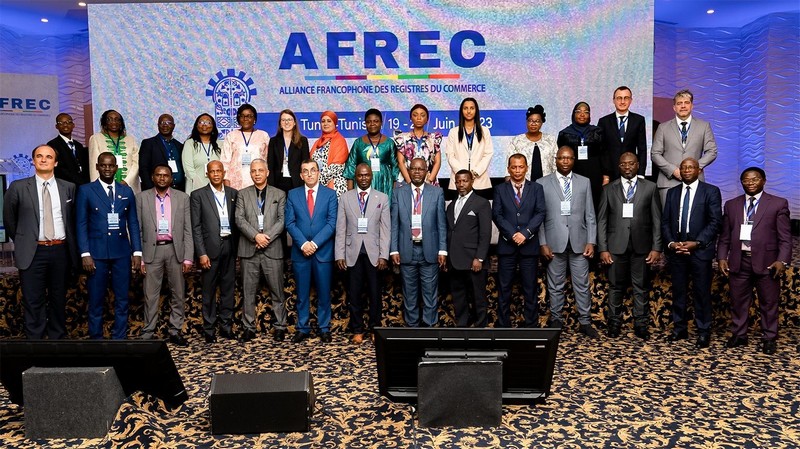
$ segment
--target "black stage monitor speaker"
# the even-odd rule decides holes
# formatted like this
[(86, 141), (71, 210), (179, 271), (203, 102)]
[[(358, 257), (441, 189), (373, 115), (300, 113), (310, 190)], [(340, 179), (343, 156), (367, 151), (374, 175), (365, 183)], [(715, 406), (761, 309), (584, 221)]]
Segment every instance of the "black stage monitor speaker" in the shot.
[(217, 374), (213, 377), (209, 401), (210, 405), (212, 434), (241, 434), (275, 432), (301, 432), (310, 430), (310, 418), (314, 405), (314, 395), (311, 375), (307, 372), (285, 372), (279, 373), (229, 374)]
[(502, 381), (503, 371), (502, 362), (496, 359), (451, 360), (439, 358), (423, 358), (418, 365), (418, 414), (420, 427), (492, 427), (500, 425), (502, 413)]

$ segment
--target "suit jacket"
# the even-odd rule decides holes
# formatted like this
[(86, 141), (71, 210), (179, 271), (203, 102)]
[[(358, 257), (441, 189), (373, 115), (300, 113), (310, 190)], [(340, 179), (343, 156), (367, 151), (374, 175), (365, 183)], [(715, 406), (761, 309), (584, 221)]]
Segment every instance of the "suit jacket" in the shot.
[(313, 217), (309, 215), (306, 199), (305, 186), (298, 187), (289, 191), (286, 203), (286, 228), (292, 238), (291, 256), (293, 261), (303, 261), (308, 259), (302, 254), (301, 247), (306, 241), (312, 241), (318, 246), (314, 256), (319, 262), (334, 262), (334, 237), (337, 220), (338, 204), (335, 191), (318, 183)]
[[(494, 199), (492, 205), (492, 215), (499, 232), (499, 238), (497, 244), (497, 255), (504, 255), (519, 254), (525, 256), (534, 256), (539, 254), (540, 243), (539, 236), (539, 230), (546, 217), (546, 205), (542, 186), (534, 181), (526, 181), (523, 188), (521, 201), (519, 207), (515, 203), (515, 189), (510, 182), (505, 182), (495, 187)], [(513, 242), (513, 236), (516, 232), (520, 232), (528, 238), (525, 243), (520, 246)]]
[(58, 157), (58, 162), (54, 172), (56, 178), (62, 179), (70, 182), (78, 186), (85, 184), (89, 182), (89, 162), (88, 149), (75, 139), (71, 140), (76, 147), (77, 159), (73, 154), (72, 150), (60, 135), (58, 135), (46, 144), (56, 150)]
[[(239, 231), (238, 257), (251, 257), (256, 253), (255, 236), (259, 233), (258, 226), (258, 201), (255, 186), (250, 186), (238, 191), (236, 198), (235, 221)], [(285, 227), (284, 213), (286, 202), (286, 196), (284, 192), (267, 184), (266, 189), (264, 207), (264, 226), (263, 233), (270, 237), (270, 243), (264, 251), (266, 256), (273, 259), (283, 259), (283, 246), (279, 238)]]
[[(429, 263), (438, 263), (439, 252), (447, 252), (447, 228), (444, 204), (444, 196), (441, 188), (426, 183), (422, 191), (422, 244), (425, 260)], [(400, 254), (401, 263), (407, 263), (411, 262), (413, 247), (411, 231), (412, 207), (412, 184), (407, 184), (400, 188), (393, 190), (391, 209), (392, 224), (390, 248), (390, 254), (396, 252)]]
[[(285, 154), (285, 146), (283, 134), (284, 133), (280, 132), (270, 140), (268, 146), (267, 159), (267, 163), (269, 171), (268, 180), (269, 185), (277, 185), (277, 180), (283, 177), (282, 172)], [(309, 159), (309, 144), (306, 137), (301, 136), (299, 147), (291, 143), (289, 150), (288, 166), (293, 188), (299, 187), (303, 185), (303, 181), (300, 177), (300, 170), (302, 161)]]
[[(14, 241), (15, 251), (16, 267), (21, 270), (29, 268), (37, 250), (39, 235), (39, 217), (38, 188), (35, 175), (12, 182), (3, 199), (3, 223), (8, 236)], [(58, 190), (66, 239), (69, 251), (70, 259), (76, 266), (78, 261), (75, 234), (75, 223), (74, 210), (76, 201), (75, 184), (56, 178), (55, 180)]]
[(470, 270), (474, 258), (486, 261), (491, 240), (492, 226), (492, 217), (491, 207), (488, 201), (473, 192), (462, 206), (457, 222), (455, 218), (455, 207), (457, 200), (451, 201), (446, 210), (446, 215), (448, 227), (448, 259), (455, 270)]
[[(753, 227), (751, 233), (751, 251), (752, 269), (754, 273), (765, 275), (769, 273), (767, 267), (776, 261), (790, 262), (792, 245), (790, 225), (790, 215), (787, 200), (767, 193), (763, 192), (753, 216)], [(717, 257), (721, 260), (727, 259), (731, 272), (739, 272), (741, 263), (741, 250), (740, 229), (744, 219), (746, 195), (742, 195), (726, 202), (724, 208), (721, 233), (717, 249)]]
[[(713, 260), (716, 248), (716, 239), (722, 223), (721, 200), (720, 190), (715, 186), (700, 181), (698, 185), (692, 204), (689, 220), (689, 232), (686, 241), (700, 241), (700, 248), (693, 254), (701, 260)], [(679, 223), (681, 194), (683, 183), (668, 190), (661, 221), (663, 244), (667, 245), (672, 242), (681, 241)]]
[(77, 198), (77, 237), (79, 254), (88, 253), (95, 259), (101, 259), (130, 258), (133, 252), (142, 251), (140, 227), (135, 202), (133, 190), (128, 186), (115, 182), (114, 186), (115, 196), (113, 206), (113, 211), (119, 215), (119, 230), (108, 230), (107, 214), (112, 212), (112, 206), (106, 192), (98, 180), (79, 187)]
[[(177, 260), (181, 263), (186, 260), (193, 261), (194, 249), (191, 225), (190, 200), (187, 194), (171, 187), (169, 191), (171, 206), (171, 228), (172, 244)], [(143, 262), (152, 263), (154, 259), (158, 233), (158, 221), (161, 213), (156, 211), (156, 190), (151, 188), (136, 196), (137, 215), (139, 219), (143, 252)]]
[[(222, 242), (220, 235), (220, 218), (216, 199), (213, 192), (213, 187), (209, 184), (204, 187), (194, 190), (190, 196), (190, 207), (192, 226), (192, 231), (195, 253), (198, 258), (205, 255), (214, 260), (220, 255)], [(225, 198), (225, 206), (231, 231), (230, 239), (233, 246), (232, 254), (236, 254), (239, 236), (239, 232), (235, 222), (236, 203), (238, 191), (228, 186), (224, 186)]]
[[(675, 169), (679, 167), (682, 160), (686, 158), (691, 157), (698, 160), (701, 169), (712, 163), (717, 158), (717, 147), (712, 130), (708, 122), (692, 116), (691, 124), (688, 130), (686, 149), (682, 147), (680, 128), (677, 117), (661, 124), (656, 130), (651, 151), (651, 158), (654, 165), (654, 170), (658, 168), (659, 174), (657, 184), (659, 188), (673, 187), (682, 183), (672, 176)], [(699, 179), (704, 182), (704, 175), (701, 171)]]
[[(152, 173), (155, 166), (161, 164), (168, 164), (168, 157), (166, 149), (160, 135), (143, 140), (139, 149), (139, 174), (141, 181), (141, 191), (154, 188), (152, 180)], [(171, 139), (176, 149), (173, 155), (177, 166), (177, 171), (173, 173), (173, 187), (179, 190), (184, 191), (185, 179), (182, 157), (183, 143), (175, 139)]]
[(618, 166), (620, 155), (626, 152), (631, 152), (637, 156), (639, 163), (639, 170), (638, 174), (644, 176), (647, 165), (647, 152), (646, 129), (645, 120), (643, 116), (629, 111), (625, 129), (624, 141), (620, 141), (619, 134), (619, 120), (614, 112), (603, 117), (598, 121), (597, 126), (602, 129), (603, 144), (607, 152), (610, 164), (611, 174), (611, 180), (621, 177)]
[(596, 244), (597, 227), (589, 179), (573, 172), (572, 176), (571, 187), (572, 198), (571, 203), (571, 214), (567, 216), (561, 215), (560, 202), (564, 200), (563, 190), (555, 172), (536, 181), (543, 187), (546, 209), (546, 218), (540, 229), (540, 244), (549, 246), (554, 253), (564, 253), (567, 249), (567, 243), (569, 242), (573, 253), (583, 253), (587, 243)]
[(598, 251), (608, 251), (614, 254), (624, 254), (627, 250), (630, 241), (636, 254), (645, 254), (651, 251), (663, 251), (663, 245), (661, 237), (661, 224), (662, 206), (656, 184), (642, 178), (638, 178), (633, 200), (633, 218), (622, 218), (623, 205), (626, 201), (622, 186), (623, 180), (619, 178), (604, 186), (600, 201), (597, 217), (598, 227)]
[(478, 174), (473, 183), (473, 188), (479, 190), (484, 190), (492, 187), (489, 172), (489, 167), (494, 150), (490, 132), (487, 127), (482, 127), (483, 135), (483, 139), (479, 142), (476, 135), (473, 142), (472, 153), (468, 152), (468, 144), (466, 135), (460, 143), (458, 140), (458, 127), (451, 129), (448, 135), (445, 150), (447, 161), (451, 169), (451, 173), (449, 187), (450, 190), (455, 190), (455, 173), (462, 169), (466, 169), (474, 171)]
[(344, 193), (339, 200), (337, 215), (335, 246), (335, 259), (340, 260), (344, 259), (349, 267), (355, 266), (363, 244), (372, 266), (377, 266), (378, 259), (389, 259), (390, 228), (391, 230), (389, 199), (387, 195), (372, 188), (367, 200), (365, 216), (368, 220), (366, 234), (358, 234), (358, 220), (361, 216), (358, 187)]

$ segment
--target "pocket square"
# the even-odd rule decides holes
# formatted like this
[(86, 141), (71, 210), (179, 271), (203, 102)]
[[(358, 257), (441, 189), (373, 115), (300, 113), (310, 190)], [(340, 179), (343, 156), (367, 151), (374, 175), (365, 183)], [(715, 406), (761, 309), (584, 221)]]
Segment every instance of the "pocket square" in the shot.
[(65, 201), (67, 203), (68, 203), (72, 201), (72, 198), (70, 198)]
[(473, 216), (477, 215), (473, 212), (475, 211), (468, 211), (470, 212), (466, 215)]
[(128, 197), (124, 197), (118, 196), (118, 199), (123, 200), (128, 200)]

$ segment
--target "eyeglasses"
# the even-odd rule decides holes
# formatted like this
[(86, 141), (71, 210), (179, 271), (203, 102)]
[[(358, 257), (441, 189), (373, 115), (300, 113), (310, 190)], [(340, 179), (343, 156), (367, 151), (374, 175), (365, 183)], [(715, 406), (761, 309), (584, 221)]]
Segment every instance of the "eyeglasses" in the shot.
[(313, 174), (318, 172), (318, 169), (316, 168), (313, 168), (309, 169), (304, 169), (300, 172), (303, 174)]
[(109, 123), (120, 123), (122, 122), (122, 118), (120, 117), (107, 117), (107, 120), (105, 120)]
[(243, 114), (238, 117), (241, 119), (254, 119), (255, 117), (255, 115), (251, 114)]
[(741, 180), (741, 183), (744, 184), (756, 184), (762, 181), (764, 179), (760, 177), (756, 177), (754, 178), (746, 178)]
[(619, 165), (619, 167), (631, 167), (637, 164), (637, 162), (620, 162)]
[(75, 123), (71, 120), (67, 120), (69, 121), (57, 121), (56, 124), (59, 125), (71, 125)]
[(531, 124), (542, 124), (542, 120), (530, 119), (526, 121), (528, 122), (526, 123)]
[(210, 126), (213, 125), (213, 122), (208, 120), (200, 120), (202, 121), (198, 121), (198, 125)]
[(633, 98), (629, 96), (618, 96), (614, 98), (614, 99), (618, 101), (629, 101)]
[(159, 125), (170, 126), (168, 125), (172, 125), (175, 123), (172, 121), (164, 120), (159, 122)]
[(279, 122), (284, 123), (290, 123), (294, 122), (294, 119), (292, 118), (283, 118), (279, 120), (281, 121)]

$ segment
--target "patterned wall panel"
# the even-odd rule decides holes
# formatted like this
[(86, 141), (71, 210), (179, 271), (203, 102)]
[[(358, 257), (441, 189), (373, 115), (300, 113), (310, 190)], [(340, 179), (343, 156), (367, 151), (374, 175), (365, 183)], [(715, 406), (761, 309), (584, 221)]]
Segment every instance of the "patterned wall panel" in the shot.
[[(59, 100), (61, 111), (71, 113), (76, 125), (73, 136), (80, 141), (86, 143), (83, 106), (91, 103), (90, 66), (88, 33), (84, 33), (54, 36), (21, 35), (5, 27), (0, 27), (0, 72), (7, 73), (46, 75), (58, 75)], [(53, 128), (53, 136), (58, 132)]]

